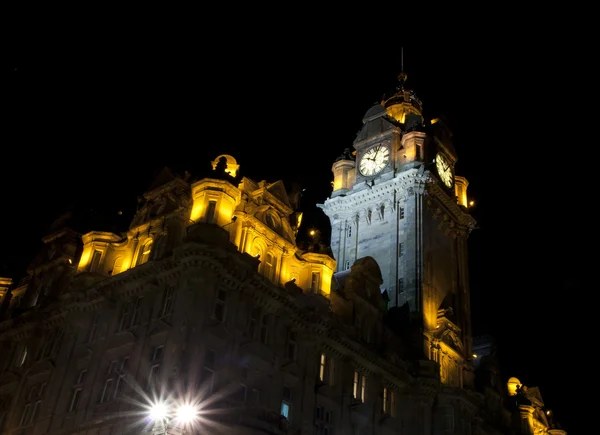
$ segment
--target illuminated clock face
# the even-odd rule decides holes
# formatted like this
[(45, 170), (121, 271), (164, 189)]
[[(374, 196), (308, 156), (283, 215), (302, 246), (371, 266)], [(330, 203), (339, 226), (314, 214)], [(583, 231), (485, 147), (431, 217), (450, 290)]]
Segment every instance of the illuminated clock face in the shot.
[(446, 187), (452, 187), (453, 181), (454, 176), (448, 159), (442, 154), (438, 153), (435, 158), (436, 169), (439, 176), (442, 181)]
[(390, 155), (389, 147), (379, 144), (367, 150), (360, 159), (359, 166), (360, 173), (366, 176), (372, 176), (382, 171), (388, 163)]

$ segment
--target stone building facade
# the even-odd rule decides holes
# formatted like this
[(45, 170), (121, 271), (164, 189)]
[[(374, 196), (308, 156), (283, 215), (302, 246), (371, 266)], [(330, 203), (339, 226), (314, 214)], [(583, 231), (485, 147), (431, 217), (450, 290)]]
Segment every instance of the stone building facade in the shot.
[[(329, 435), (456, 434), (469, 435), (563, 433), (549, 418), (537, 389), (524, 387), (515, 378), (503, 385), (489, 342), (471, 339), (466, 237), (474, 225), (466, 201), (467, 181), (452, 172), (456, 156), (444, 129), (424, 122), (415, 94), (405, 89), (403, 75), (397, 92), (368, 111), (353, 152), (346, 151), (333, 165), (334, 187), (331, 197), (321, 206), (332, 222), (332, 248), (316, 244), (302, 250), (295, 241), (303, 217), (282, 182), (257, 181), (237, 176), (238, 162), (230, 154), (216, 157), (211, 176), (196, 181), (164, 169), (141, 199), (128, 232), (75, 232), (67, 216), (56, 221), (28, 270), (28, 278), (18, 283), (0, 277), (0, 433), (30, 435), (173, 433)], [(149, 409), (156, 403), (192, 404), (200, 411), (195, 422), (181, 429), (176, 419), (159, 423), (148, 419)], [(444, 165), (427, 166), (440, 153), (445, 155)]]

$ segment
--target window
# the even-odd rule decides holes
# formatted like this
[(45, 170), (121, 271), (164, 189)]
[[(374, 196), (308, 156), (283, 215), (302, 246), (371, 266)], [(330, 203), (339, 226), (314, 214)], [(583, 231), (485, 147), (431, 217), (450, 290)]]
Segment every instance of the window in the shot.
[(388, 414), (390, 414), (391, 397), (391, 393), (389, 389), (386, 387), (383, 388), (382, 409), (383, 413)]
[(350, 268), (350, 261), (346, 261), (345, 266), (345, 270), (351, 269)]
[(27, 360), (28, 350), (27, 346), (23, 343), (19, 343), (18, 348), (17, 346), (16, 358), (14, 362), (15, 366), (18, 368), (23, 366)]
[(320, 353), (319, 370), (319, 380), (324, 383), (328, 385), (334, 385), (334, 359), (324, 353)]
[(142, 308), (143, 298), (138, 296), (133, 304), (133, 310), (131, 322), (131, 327), (137, 326), (139, 325), (142, 311)]
[(174, 306), (175, 290), (175, 286), (167, 286), (164, 291), (161, 312), (160, 317), (165, 317), (172, 314)]
[(24, 426), (30, 425), (34, 423), (36, 418), (39, 413), (43, 397), (44, 396), (47, 384), (43, 383), (38, 385), (32, 386), (29, 391), (26, 399), (27, 401), (23, 408), (19, 425)]
[(333, 435), (333, 422), (332, 413), (328, 410), (321, 406), (316, 406), (315, 411), (315, 435)]
[(260, 339), (261, 343), (263, 344), (267, 344), (268, 340), (269, 319), (269, 315), (268, 314), (264, 314), (261, 320)]
[(162, 345), (158, 345), (153, 348), (150, 361), (151, 362), (150, 371), (148, 378), (148, 388), (156, 388), (158, 382), (159, 382), (161, 370), (161, 365), (163, 356), (164, 346)]
[(264, 275), (267, 279), (272, 280), (274, 277), (274, 258), (272, 254), (271, 253), (267, 253), (265, 257), (264, 271)]
[(132, 302), (128, 301), (124, 305), (121, 311), (119, 320), (118, 331), (119, 332), (129, 329), (131, 316), (132, 316), (133, 306)]
[(288, 386), (284, 386), (282, 390), (282, 394), (281, 413), (282, 416), (289, 420), (290, 418), (291, 403), (292, 397), (291, 388)]
[(97, 272), (99, 268), (102, 255), (102, 251), (98, 250), (94, 250), (93, 254), (92, 255), (92, 259), (90, 263), (90, 272)]
[(87, 374), (87, 370), (85, 369), (80, 371), (74, 383), (70, 401), (69, 406), (68, 412), (74, 412), (78, 407), (83, 389), (83, 384), (85, 380)]
[(398, 246), (398, 257), (402, 257), (404, 254), (404, 245), (403, 243), (399, 243)]
[(249, 334), (251, 338), (255, 338), (258, 323), (260, 316), (260, 309), (255, 307), (253, 307), (249, 315), (248, 326), (248, 334)]
[(320, 293), (320, 272), (312, 272), (311, 289), (312, 293)]
[(152, 248), (153, 241), (152, 239), (148, 239), (140, 249), (138, 254), (138, 258), (137, 265), (141, 265), (146, 263), (149, 259)]
[(211, 349), (207, 349), (204, 358), (204, 362), (202, 370), (202, 376), (201, 380), (203, 384), (203, 388), (209, 395), (213, 393), (214, 385), (215, 372), (216, 362), (216, 352)]
[[(106, 374), (105, 381), (98, 400), (99, 404), (110, 402), (112, 401), (122, 393), (125, 371), (129, 361), (129, 356), (124, 356), (120, 358), (110, 361)], [(85, 373), (81, 372), (78, 380), (79, 384), (83, 384)]]
[(212, 201), (209, 201), (206, 213), (206, 222), (209, 223), (216, 223), (216, 201), (210, 200)]
[(88, 335), (88, 343), (91, 343), (95, 338), (96, 332), (99, 325), (100, 318), (100, 314), (95, 314), (93, 317), (92, 322)]
[(110, 275), (116, 275), (122, 272), (123, 257), (121, 256), (115, 259), (112, 270), (110, 273)]
[(348, 239), (349, 238), (351, 237), (352, 233), (352, 229), (351, 225), (348, 225), (346, 231)]
[(405, 215), (405, 211), (404, 207), (399, 207), (398, 213), (399, 215), (399, 219), (404, 219)]
[(291, 328), (288, 332), (286, 348), (286, 355), (289, 360), (294, 360), (296, 359), (297, 349), (297, 331), (292, 329)]
[(48, 332), (45, 337), (41, 348), (38, 356), (38, 360), (55, 357), (58, 353), (62, 340), (64, 333), (64, 328), (58, 328)]
[(366, 376), (362, 374), (358, 371), (354, 371), (353, 392), (353, 398), (360, 401), (364, 403), (365, 399), (366, 387)]
[(217, 292), (214, 309), (213, 315), (216, 320), (220, 322), (224, 322), (225, 318), (225, 313), (227, 293), (225, 290), (219, 289)]
[(126, 376), (129, 363), (129, 356), (125, 356), (122, 360), (119, 368), (118, 375), (116, 383), (115, 392), (115, 397), (122, 397), (124, 390), (126, 381), (125, 376)]

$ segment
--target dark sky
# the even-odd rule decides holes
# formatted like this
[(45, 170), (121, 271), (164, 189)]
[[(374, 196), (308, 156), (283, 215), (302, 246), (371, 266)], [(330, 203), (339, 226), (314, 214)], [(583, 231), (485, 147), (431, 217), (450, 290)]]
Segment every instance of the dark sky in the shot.
[(577, 321), (575, 296), (582, 283), (576, 271), (581, 267), (576, 242), (583, 231), (572, 209), (578, 206), (567, 181), (582, 163), (576, 149), (564, 141), (581, 121), (569, 107), (569, 95), (579, 84), (573, 71), (556, 72), (551, 44), (529, 43), (482, 48), (478, 40), (458, 41), (441, 37), (431, 44), (420, 40), (392, 41), (387, 38), (333, 36), (313, 41), (298, 39), (278, 43), (267, 37), (239, 38), (231, 45), (186, 42), (184, 37), (152, 37), (136, 34), (121, 38), (80, 38), (18, 40), (3, 71), (3, 118), (0, 178), (2, 241), (0, 245), (0, 275), (21, 276), (52, 220), (70, 207), (87, 212), (101, 226), (130, 217), (139, 196), (163, 166), (201, 174), (220, 152), (235, 156), (243, 174), (257, 180), (296, 180), (306, 187), (302, 205), (308, 221), (322, 227), (328, 223), (315, 205), (328, 197), (332, 161), (352, 144), (366, 111), (397, 83), (402, 48), (407, 84), (423, 100), (426, 118), (443, 114), (450, 121), (458, 154), (457, 173), (470, 180), (469, 192), (478, 204), (473, 213), (480, 226), (470, 237), (473, 307), (473, 319), (477, 333), (496, 336), (505, 377), (515, 376), (528, 386), (539, 386), (543, 397), (567, 430), (576, 426), (572, 383), (565, 381), (575, 369), (575, 353), (590, 352), (576, 347), (575, 325)]

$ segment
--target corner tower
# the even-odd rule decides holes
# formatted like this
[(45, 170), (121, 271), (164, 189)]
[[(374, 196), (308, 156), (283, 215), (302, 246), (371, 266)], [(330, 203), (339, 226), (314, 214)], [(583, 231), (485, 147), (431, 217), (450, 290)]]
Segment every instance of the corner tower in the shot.
[(401, 72), (395, 93), (384, 97), (381, 102), (368, 109), (363, 119), (363, 125), (353, 144), (354, 152), (345, 151), (333, 164), (333, 191), (320, 207), (329, 218), (332, 230), (331, 247), (337, 263), (336, 273), (349, 269), (356, 260), (369, 256), (374, 258), (381, 269), (383, 281), (381, 291), (387, 291), (391, 307), (404, 307), (422, 340), (424, 356), (440, 363), (444, 380), (451, 384), (462, 384), (462, 369), (471, 356), (471, 332), (467, 254), (467, 237), (476, 224), (466, 208), (466, 178), (456, 179), (454, 170), (457, 159), (450, 131), (442, 120), (425, 121), (422, 114), (422, 104), (414, 92), (405, 87), (406, 75)]

